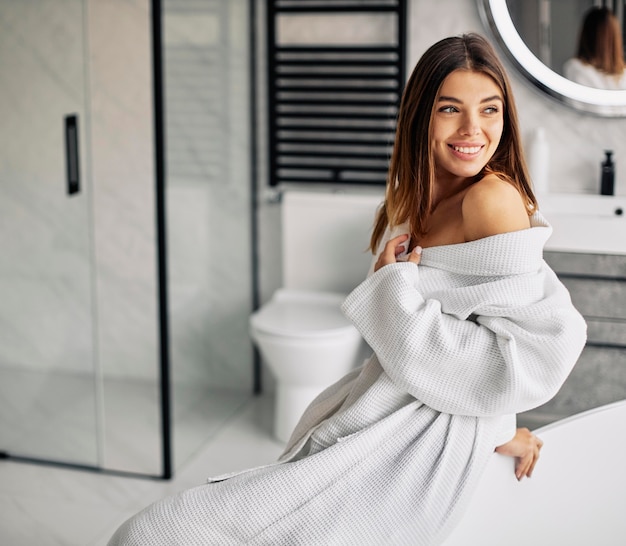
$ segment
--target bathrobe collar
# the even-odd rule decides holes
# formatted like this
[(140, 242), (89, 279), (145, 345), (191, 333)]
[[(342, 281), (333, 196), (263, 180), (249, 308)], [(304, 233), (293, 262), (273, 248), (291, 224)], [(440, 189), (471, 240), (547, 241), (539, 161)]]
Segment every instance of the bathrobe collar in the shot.
[(552, 233), (552, 227), (538, 210), (530, 219), (531, 227), (523, 230), (495, 235), (464, 243), (430, 247), (423, 250), (420, 265), (432, 267), (456, 273), (484, 276), (521, 274), (536, 271), (541, 265), (543, 261), (543, 249), (546, 242)]

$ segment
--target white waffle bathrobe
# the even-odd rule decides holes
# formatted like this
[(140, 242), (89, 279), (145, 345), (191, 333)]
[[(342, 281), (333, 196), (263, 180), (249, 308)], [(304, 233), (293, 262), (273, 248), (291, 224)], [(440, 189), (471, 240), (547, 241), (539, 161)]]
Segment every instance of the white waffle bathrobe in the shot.
[(208, 483), (157, 502), (126, 522), (109, 544), (176, 545), (428, 545), (441, 543), (459, 518), (494, 448), (514, 436), (514, 424), (508, 415), (534, 408), (553, 397), (569, 374), (585, 343), (586, 324), (572, 305), (566, 289), (542, 259), (542, 249), (552, 230), (538, 212), (530, 229), (485, 238), (472, 242), (424, 249), (420, 266), (406, 262), (391, 264), (374, 273), (348, 296), (343, 308), (375, 353), (359, 368), (321, 394), (307, 409), (278, 463), (213, 479)]

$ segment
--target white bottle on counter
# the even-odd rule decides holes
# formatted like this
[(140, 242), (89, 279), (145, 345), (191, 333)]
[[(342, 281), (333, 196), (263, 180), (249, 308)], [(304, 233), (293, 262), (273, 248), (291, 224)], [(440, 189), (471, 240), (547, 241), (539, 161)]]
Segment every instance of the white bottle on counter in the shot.
[(528, 149), (528, 165), (534, 192), (539, 196), (544, 195), (548, 193), (549, 161), (549, 147), (544, 128), (540, 126), (532, 133)]

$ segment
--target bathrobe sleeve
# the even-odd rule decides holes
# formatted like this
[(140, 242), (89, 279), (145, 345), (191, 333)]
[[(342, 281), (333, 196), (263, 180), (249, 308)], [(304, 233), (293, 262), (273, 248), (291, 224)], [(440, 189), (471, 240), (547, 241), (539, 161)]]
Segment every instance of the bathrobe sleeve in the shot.
[(419, 290), (419, 266), (406, 262), (387, 265), (358, 286), (346, 299), (343, 309), (375, 353), (382, 367), (396, 385), (434, 409), (445, 413), (478, 416), (491, 416), (526, 411), (548, 401), (557, 393), (580, 355), (586, 339), (586, 323), (572, 305), (568, 292), (545, 263), (538, 272), (519, 275), (509, 275), (459, 288), (444, 289), (425, 300)]

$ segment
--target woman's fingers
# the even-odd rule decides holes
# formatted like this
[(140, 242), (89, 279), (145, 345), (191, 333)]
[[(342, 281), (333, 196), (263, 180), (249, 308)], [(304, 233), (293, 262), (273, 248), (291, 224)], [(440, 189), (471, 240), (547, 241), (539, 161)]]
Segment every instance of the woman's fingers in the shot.
[[(407, 250), (405, 244), (409, 238), (409, 234), (403, 234), (389, 240), (385, 245), (374, 266), (374, 271), (377, 271), (384, 266), (398, 261), (398, 256)], [(417, 246), (404, 258), (400, 258), (404, 261), (408, 261), (417, 265), (421, 260), (422, 247)]]
[(517, 428), (515, 437), (507, 443), (497, 447), (496, 452), (516, 458), (515, 471), (516, 478), (520, 480), (524, 477), (531, 477), (533, 471), (540, 455), (540, 451), (543, 446), (543, 441), (526, 428)]
[(409, 234), (404, 234), (399, 236), (398, 236), (391, 239), (386, 243), (375, 265), (374, 271), (377, 271), (384, 266), (392, 263), (396, 263), (397, 259), (396, 257), (404, 251), (403, 243), (405, 243), (409, 238)]
[(421, 260), (422, 248), (423, 247), (417, 246), (408, 254), (407, 261), (417, 264), (416, 265), (420, 263)]
[(389, 240), (385, 246), (385, 251), (393, 252), (395, 254), (401, 253), (404, 249), (403, 243), (405, 243), (409, 238), (409, 234), (403, 234), (393, 238)]
[(526, 474), (527, 477), (531, 477), (540, 454), (540, 451), (543, 445), (543, 441), (535, 436), (536, 444), (534, 451), (534, 456), (532, 460), (528, 470)]
[(528, 472), (532, 465), (533, 461), (533, 454), (529, 453), (523, 457), (519, 458), (517, 462), (515, 475), (516, 474), (516, 479), (521, 480), (523, 477), (528, 476)]
[(530, 439), (530, 444), (527, 448), (523, 456), (519, 457), (516, 466), (516, 476), (519, 481), (524, 477), (531, 477), (539, 457), (543, 442), (536, 436), (532, 435)]

